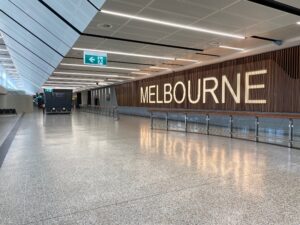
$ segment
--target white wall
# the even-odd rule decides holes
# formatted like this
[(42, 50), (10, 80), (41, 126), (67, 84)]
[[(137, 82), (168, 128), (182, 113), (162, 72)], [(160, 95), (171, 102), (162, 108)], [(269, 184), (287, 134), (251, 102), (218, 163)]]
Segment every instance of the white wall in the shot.
[(0, 96), (2, 94), (6, 94), (7, 93), (5, 88), (1, 86), (0, 87)]
[(15, 108), (18, 114), (23, 112), (28, 113), (33, 112), (33, 100), (32, 96), (26, 95), (14, 95), (9, 94), (5, 95), (0, 95), (0, 107), (1, 109), (10, 108)]

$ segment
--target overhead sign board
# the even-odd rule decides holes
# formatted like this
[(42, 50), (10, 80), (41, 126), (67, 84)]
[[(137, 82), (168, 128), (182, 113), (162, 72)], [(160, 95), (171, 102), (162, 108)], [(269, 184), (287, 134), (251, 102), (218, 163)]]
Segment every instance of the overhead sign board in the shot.
[(107, 53), (102, 52), (84, 51), (84, 60), (83, 58), (84, 64), (90, 65), (94, 65), (105, 66), (107, 65)]

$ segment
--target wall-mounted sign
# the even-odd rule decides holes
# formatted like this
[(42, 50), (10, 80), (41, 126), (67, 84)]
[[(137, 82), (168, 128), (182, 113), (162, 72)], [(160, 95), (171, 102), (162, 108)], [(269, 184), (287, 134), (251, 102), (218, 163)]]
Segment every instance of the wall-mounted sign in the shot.
[(208, 110), (241, 111), (272, 112), (279, 112), (300, 113), (300, 66), (299, 62), (300, 54), (300, 46), (299, 46), (226, 61), (210, 65), (201, 66), (196, 68), (171, 73), (159, 76), (147, 78), (122, 84), (116, 86), (116, 95), (119, 106), (147, 107), (152, 108), (172, 108)]
[(88, 51), (84, 51), (84, 64), (93, 65), (106, 66), (107, 64), (107, 53), (100, 52)]
[[(226, 75), (224, 75), (217, 77), (213, 76), (202, 78), (204, 79), (198, 78), (195, 85), (192, 80), (178, 81), (174, 84), (168, 83), (140, 87), (140, 103), (145, 104), (169, 104), (173, 101), (178, 104), (182, 104), (185, 100), (190, 104), (196, 104), (201, 103), (206, 104), (208, 98), (211, 98), (215, 104), (224, 104), (230, 95), (235, 104), (245, 103), (243, 104), (266, 104), (267, 100), (263, 98), (259, 99), (255, 98), (255, 91), (266, 88), (264, 82), (252, 83), (250, 81), (253, 76), (263, 76), (267, 75), (267, 70), (262, 70), (245, 72), (243, 82), (241, 85), (241, 73), (237, 73), (234, 81), (235, 85), (231, 83)], [(221, 96), (216, 95), (218, 89)]]

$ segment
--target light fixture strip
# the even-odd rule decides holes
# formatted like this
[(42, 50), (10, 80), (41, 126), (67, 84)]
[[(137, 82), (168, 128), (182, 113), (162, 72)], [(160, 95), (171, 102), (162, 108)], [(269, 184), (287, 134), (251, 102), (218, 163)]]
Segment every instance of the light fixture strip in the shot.
[(124, 76), (112, 74), (98, 74), (92, 73), (94, 74), (86, 73), (81, 73), (65, 72), (54, 72), (53, 74), (69, 75), (80, 76), (87, 76), (104, 77), (109, 77), (130, 79), (134, 79), (134, 77), (128, 76)]
[[(73, 83), (77, 85), (80, 85), (81, 83), (69, 81), (49, 81), (49, 80), (44, 83)], [(92, 83), (87, 83), (90, 84), (94, 84)]]
[(245, 49), (241, 48), (234, 47), (223, 45), (218, 46), (221, 48), (234, 50), (241, 51), (245, 51)]
[(64, 77), (55, 77), (51, 76), (50, 78), (49, 76), (49, 80), (66, 80), (81, 81), (89, 81), (93, 82), (92, 81), (98, 82), (105, 81), (102, 79), (86, 78), (80, 78)]
[(63, 66), (68, 66), (83, 67), (91, 67), (95, 68), (108, 69), (123, 70), (136, 71), (140, 71), (139, 69), (131, 68), (116, 67), (100, 66), (87, 65), (81, 64), (74, 64), (64, 63), (59, 64)]
[(132, 74), (143, 75), (150, 75), (150, 73), (142, 72), (132, 72)]
[(194, 31), (205, 33), (233, 38), (240, 39), (245, 39), (245, 36), (233, 34), (230, 33), (213, 30), (197, 27), (187, 25), (179, 24), (171, 22), (154, 19), (145, 17), (137, 16), (132, 15), (118, 12), (107, 10), (103, 10), (102, 8), (101, 13), (117, 16), (132, 19), (146, 22), (153, 23), (161, 25), (173, 27), (181, 29), (189, 30)]

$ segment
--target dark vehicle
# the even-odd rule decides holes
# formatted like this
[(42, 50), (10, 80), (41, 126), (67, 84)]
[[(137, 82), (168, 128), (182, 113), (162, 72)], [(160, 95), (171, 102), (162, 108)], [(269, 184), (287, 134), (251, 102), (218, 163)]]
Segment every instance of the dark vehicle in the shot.
[(45, 103), (45, 111), (47, 114), (52, 113), (71, 113), (72, 105), (72, 90), (54, 89), (44, 89)]

